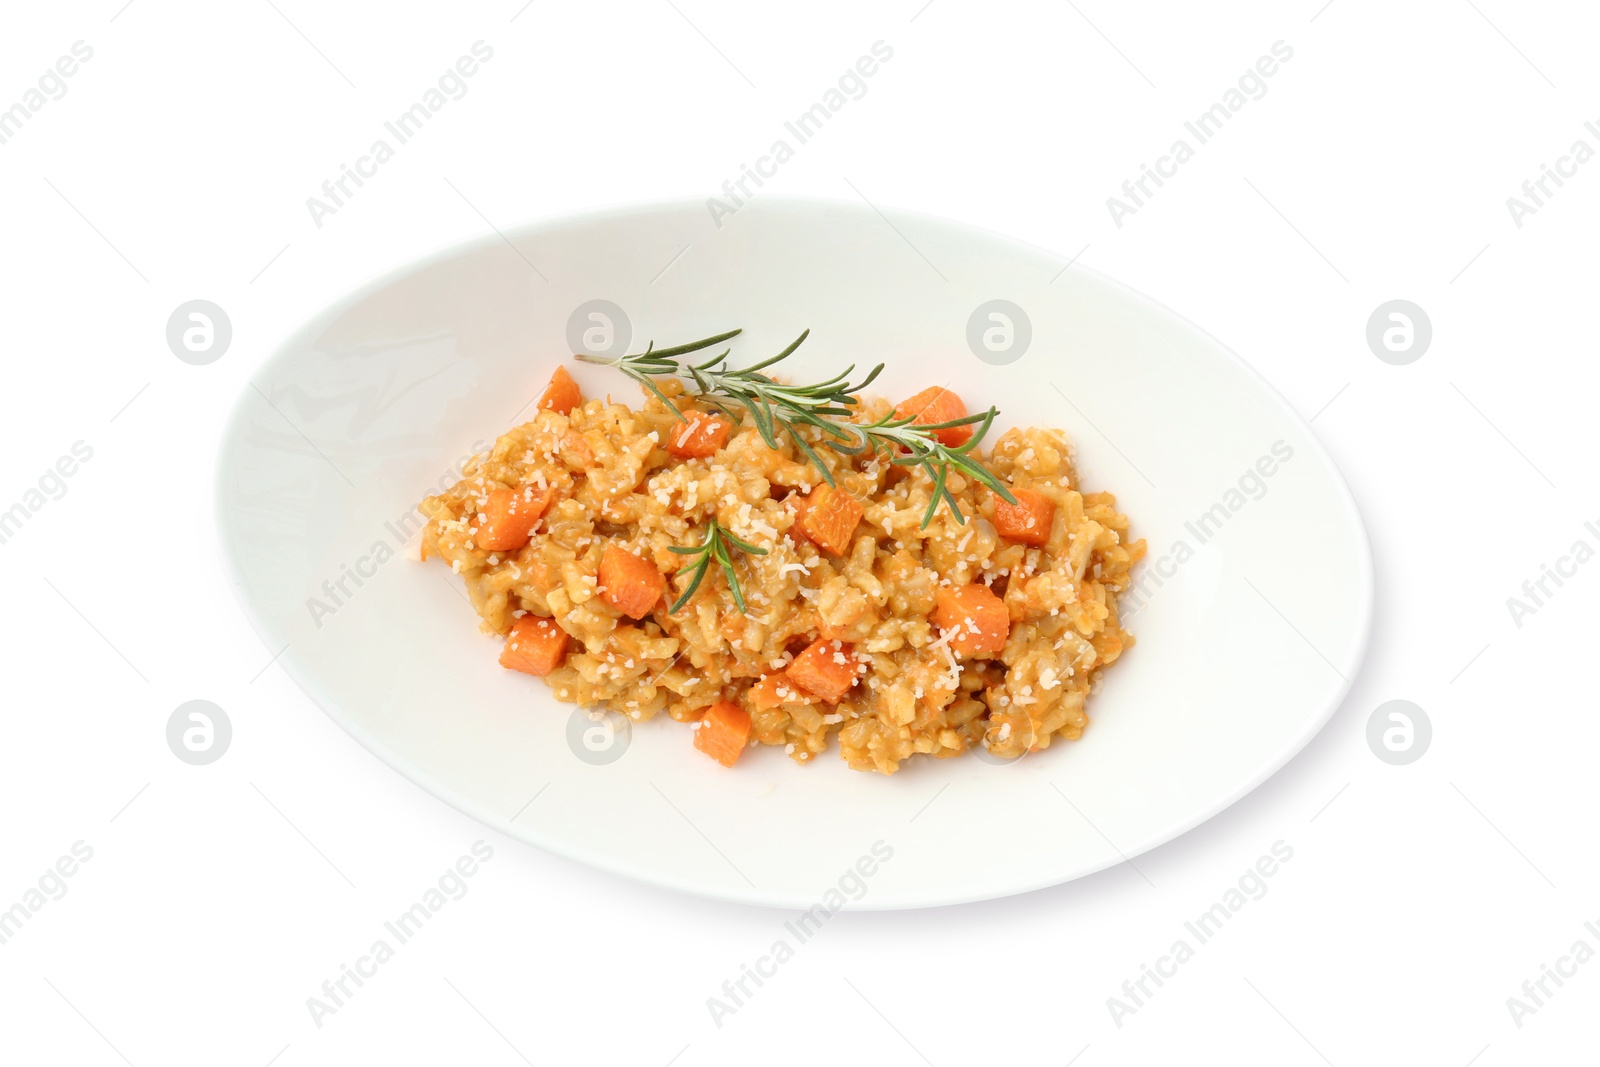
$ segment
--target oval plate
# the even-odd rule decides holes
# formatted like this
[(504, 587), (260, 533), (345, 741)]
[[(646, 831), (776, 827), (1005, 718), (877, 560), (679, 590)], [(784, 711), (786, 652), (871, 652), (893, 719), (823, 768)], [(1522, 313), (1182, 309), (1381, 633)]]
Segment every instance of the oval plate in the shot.
[[(1194, 827), (1266, 779), (1309, 741), (1337, 708), (1364, 654), (1373, 599), (1370, 553), (1357, 509), (1336, 468), (1297, 414), (1233, 354), (1178, 316), (1091, 272), (1009, 239), (938, 220), (851, 204), (767, 198), (715, 223), (701, 201), (648, 205), (538, 224), (433, 256), (354, 293), (296, 333), (261, 368), (235, 408), (221, 450), (217, 489), (221, 545), (250, 620), (304, 691), (362, 744), (418, 784), (499, 831), (584, 862), (667, 887), (742, 902), (808, 908), (844, 883), (855, 908), (908, 908), (990, 898), (1064, 882), (1133, 857)], [(882, 361), (888, 366), (873, 389), (893, 398), (948, 383), (974, 408), (999, 405), (1001, 424), (1060, 427), (1072, 437), (1084, 486), (1113, 492), (1151, 550), (1124, 607), (1138, 644), (1106, 676), (1084, 737), (1010, 763), (917, 758), (892, 777), (849, 771), (836, 756), (802, 767), (774, 748), (751, 750), (731, 772), (693, 751), (689, 729), (664, 717), (611, 733), (552, 699), (542, 683), (497, 667), (498, 640), (482, 634), (458, 581), (442, 565), (411, 560), (419, 499), (454, 480), (460, 461), (523, 418), (558, 362), (566, 362), (587, 393), (638, 403), (638, 388), (614, 370), (570, 362), (569, 322), (578, 306), (602, 298), (625, 310), (635, 351), (743, 326), (738, 356), (775, 353), (806, 326), (813, 336), (785, 368), (794, 379)], [(973, 311), (998, 298), (1024, 309), (999, 320)], [(846, 875), (879, 841), (878, 856), (869, 879)]]

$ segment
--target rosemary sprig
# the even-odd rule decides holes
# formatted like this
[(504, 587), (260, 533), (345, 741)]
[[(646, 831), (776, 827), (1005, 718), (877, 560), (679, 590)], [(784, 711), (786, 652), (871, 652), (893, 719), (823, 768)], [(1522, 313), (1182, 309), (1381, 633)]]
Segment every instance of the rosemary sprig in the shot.
[[(871, 446), (889, 455), (894, 465), (923, 467), (933, 480), (933, 491), (920, 525), (925, 528), (931, 523), (941, 500), (945, 501), (957, 523), (964, 526), (965, 518), (948, 487), (948, 477), (952, 468), (983, 484), (1012, 505), (1018, 503), (1009, 490), (993, 473), (972, 457), (971, 453), (986, 435), (998, 413), (992, 405), (986, 412), (936, 424), (913, 425), (914, 417), (897, 418), (892, 414), (870, 424), (845, 424), (844, 428), (857, 434), (864, 447)], [(933, 436), (933, 431), (969, 425), (975, 426), (971, 437), (960, 446), (948, 446)]]
[(612, 358), (581, 353), (574, 356), (579, 361), (614, 367), (638, 381), (659, 399), (683, 421), (688, 421), (656, 384), (654, 378), (662, 376), (681, 376), (683, 369), (674, 357), (702, 350), (729, 339), (743, 332), (741, 328), (693, 342), (656, 351), (652, 340), (645, 352)]
[(690, 600), (700, 585), (713, 559), (719, 564), (726, 576), (734, 600), (741, 613), (746, 613), (747, 609), (732, 560), (731, 547), (756, 555), (765, 555), (767, 551), (742, 540), (721, 525), (713, 518), (708, 521), (702, 542), (695, 546), (670, 546), (669, 552), (693, 557), (677, 571), (676, 575), (691, 574), (689, 584), (675, 603), (669, 609), (670, 613), (676, 613)]
[[(809, 336), (809, 329), (775, 356), (740, 369), (728, 366), (729, 349), (700, 364), (681, 362), (675, 357), (706, 349), (741, 333), (738, 329), (660, 351), (649, 345), (645, 352), (611, 359), (578, 354), (579, 360), (613, 366), (639, 381), (679, 416), (684, 417), (656, 384), (655, 377), (674, 376), (693, 384), (694, 395), (738, 422), (744, 409), (769, 448), (778, 448), (777, 431), (785, 430), (828, 485), (835, 485), (831, 472), (799, 430), (805, 425), (818, 429), (826, 446), (844, 455), (857, 455), (866, 450), (887, 455), (894, 465), (923, 467), (933, 482), (933, 494), (921, 524), (926, 529), (943, 500), (959, 525), (966, 521), (947, 485), (952, 469), (979, 481), (1011, 504), (1017, 503), (1008, 488), (970, 455), (991, 427), (998, 409), (935, 424), (913, 425), (914, 417), (887, 416), (872, 423), (854, 423), (854, 396), (875, 380), (885, 365), (880, 362), (859, 383), (849, 384), (855, 364), (828, 380), (810, 385), (787, 385), (762, 372), (792, 355)], [(972, 436), (961, 446), (947, 446), (935, 436), (936, 431), (973, 425)]]

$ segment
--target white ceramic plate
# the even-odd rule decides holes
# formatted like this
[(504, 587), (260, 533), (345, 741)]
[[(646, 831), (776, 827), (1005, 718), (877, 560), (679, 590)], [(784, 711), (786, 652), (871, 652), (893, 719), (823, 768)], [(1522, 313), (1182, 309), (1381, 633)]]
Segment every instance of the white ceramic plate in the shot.
[[(1081, 267), (1009, 239), (934, 219), (840, 203), (763, 198), (716, 224), (701, 201), (642, 206), (538, 224), (438, 254), (365, 288), (315, 318), (262, 366), (236, 407), (221, 452), (217, 488), (221, 543), (242, 603), (266, 643), (306, 692), (367, 748), (426, 789), (498, 830), (553, 851), (663, 886), (733, 900), (805, 909), (843, 883), (856, 908), (908, 908), (994, 897), (1059, 883), (1134, 857), (1205, 820), (1266, 779), (1309, 741), (1337, 707), (1365, 652), (1372, 598), (1371, 558), (1358, 512), (1333, 463), (1295, 412), (1228, 350), (1167, 310)], [(876, 388), (894, 399), (948, 382), (974, 407), (998, 404), (1002, 425), (1060, 426), (1073, 437), (1085, 486), (1112, 491), (1150, 546), (1142, 602), (1128, 624), (1139, 640), (1093, 698), (1085, 737), (1010, 764), (918, 758), (892, 777), (848, 771), (836, 756), (800, 767), (775, 748), (752, 750), (729, 772), (692, 749), (690, 730), (663, 717), (606, 740), (534, 680), (497, 667), (498, 641), (485, 635), (448, 570), (407, 558), (414, 503), (452, 478), (458, 461), (511, 426), (570, 352), (567, 325), (577, 307), (596, 298), (615, 302), (631, 321), (632, 350), (743, 326), (739, 355), (771, 354), (808, 326), (813, 336), (787, 368), (795, 376), (887, 362)], [(1022, 307), (1032, 331), (1025, 352), (1005, 366), (979, 361), (967, 341), (973, 310), (997, 298)], [(586, 391), (636, 401), (636, 388), (612, 369), (567, 363)], [(846, 876), (877, 842), (880, 857), (870, 877)]]

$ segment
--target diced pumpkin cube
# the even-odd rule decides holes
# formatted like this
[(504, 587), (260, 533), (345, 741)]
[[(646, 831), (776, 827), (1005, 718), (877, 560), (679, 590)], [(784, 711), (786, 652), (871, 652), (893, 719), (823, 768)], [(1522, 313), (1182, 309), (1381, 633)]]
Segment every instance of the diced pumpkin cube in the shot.
[(1020, 543), (1040, 546), (1048, 540), (1055, 510), (1055, 502), (1034, 490), (1013, 488), (1011, 492), (1017, 501), (1016, 505), (1009, 504), (997, 494), (995, 498), (995, 528), (1001, 536)]
[(788, 677), (787, 673), (781, 671), (765, 677), (747, 690), (746, 697), (750, 704), (757, 709), (766, 710), (785, 704), (799, 704), (810, 703), (814, 698)]
[(732, 701), (720, 701), (708, 708), (694, 731), (694, 746), (726, 767), (732, 767), (746, 747), (751, 731), (751, 722), (748, 711)]
[(737, 612), (730, 612), (722, 616), (719, 626), (719, 631), (723, 638), (731, 644), (737, 643), (742, 636), (747, 626), (747, 621), (745, 616)]
[(537, 408), (552, 410), (565, 415), (582, 402), (581, 390), (564, 366), (558, 366), (555, 371), (547, 388), (541, 396), (537, 404)]
[(807, 498), (798, 492), (793, 492), (782, 499), (782, 504), (790, 511), (793, 517), (793, 521), (787, 531), (799, 543), (805, 535), (801, 525), (807, 505)]
[(593, 450), (586, 438), (577, 429), (568, 429), (559, 441), (557, 451), (564, 464), (575, 473), (582, 473), (594, 466), (595, 458)]
[(843, 554), (848, 550), (853, 533), (864, 512), (863, 506), (840, 488), (823, 484), (807, 496), (797, 524), (806, 536), (827, 551), (836, 554)]
[(779, 691), (785, 684), (784, 675), (780, 672), (764, 677), (746, 691), (746, 698), (753, 707), (762, 710), (767, 710), (781, 705), (784, 701)]
[(502, 488), (490, 491), (481, 512), (474, 541), (479, 548), (494, 552), (515, 552), (527, 544), (534, 529), (548, 507), (553, 494), (550, 489), (539, 489), (533, 486), (524, 486), (516, 489)]
[(528, 580), (534, 588), (546, 591), (554, 588), (558, 581), (557, 569), (540, 555), (536, 555), (532, 561), (526, 564), (524, 569)]
[[(896, 418), (916, 417), (911, 425), (918, 426), (937, 424), (966, 416), (968, 413), (964, 403), (958, 395), (943, 387), (930, 387), (897, 405), (895, 411)], [(973, 435), (971, 424), (934, 431), (933, 436), (946, 446), (957, 447), (967, 442)]]
[(940, 588), (937, 592), (933, 620), (944, 632), (954, 632), (950, 645), (958, 654), (970, 657), (992, 657), (1003, 649), (1009, 636), (1010, 618), (1005, 603), (986, 586), (974, 583), (965, 586)]
[(618, 611), (634, 619), (642, 618), (656, 606), (667, 586), (666, 579), (653, 563), (615, 544), (609, 544), (604, 551), (599, 571), (599, 592), (604, 601)]
[(849, 645), (837, 640), (819, 639), (810, 645), (793, 660), (786, 672), (791, 681), (830, 704), (835, 704), (846, 695), (858, 680), (858, 664)]
[(499, 659), (503, 667), (541, 677), (547, 675), (563, 662), (569, 643), (569, 635), (550, 619), (529, 615), (525, 615), (515, 620)]
[(697, 411), (690, 411), (683, 414), (686, 421), (674, 423), (669, 433), (666, 447), (668, 452), (681, 458), (703, 458), (711, 456), (725, 446), (733, 425), (731, 421), (723, 416)]

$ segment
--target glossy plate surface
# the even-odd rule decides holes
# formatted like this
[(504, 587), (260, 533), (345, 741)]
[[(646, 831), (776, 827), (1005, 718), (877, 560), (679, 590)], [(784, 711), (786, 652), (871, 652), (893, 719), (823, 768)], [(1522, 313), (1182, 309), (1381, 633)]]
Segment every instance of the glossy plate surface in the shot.
[[(306, 692), (365, 747), (434, 794), (505, 833), (616, 872), (685, 891), (761, 904), (809, 908), (879, 841), (894, 854), (873, 873), (856, 908), (910, 908), (1001, 896), (1069, 880), (1134, 856), (1193, 827), (1262, 782), (1308, 742), (1336, 709), (1364, 654), (1372, 603), (1371, 560), (1361, 519), (1336, 469), (1301, 418), (1233, 354), (1173, 313), (1087, 270), (1005, 238), (935, 219), (842, 203), (774, 199), (753, 202), (717, 225), (700, 201), (634, 207), (529, 226), (421, 261), (340, 301), (293, 336), (261, 367), (236, 407), (220, 453), (217, 490), (221, 544), (237, 593), (263, 639)], [(409, 559), (417, 501), (453, 480), (461, 460), (514, 424), (568, 354), (573, 311), (593, 299), (613, 302), (631, 323), (631, 351), (744, 326), (738, 354), (771, 354), (808, 326), (813, 336), (789, 365), (791, 375), (832, 374), (848, 363), (888, 365), (874, 388), (895, 399), (946, 382), (974, 408), (999, 405), (1001, 425), (1055, 425), (1072, 436), (1085, 488), (1112, 491), (1151, 548), (1128, 625), (1138, 640), (1092, 699), (1086, 736), (1010, 764), (918, 758), (891, 778), (848, 771), (836, 755), (799, 767), (776, 749), (752, 750), (729, 772), (692, 749), (690, 730), (664, 717), (608, 738), (534, 680), (497, 667), (498, 641), (482, 634), (457, 582), (442, 565)], [(613, 370), (567, 362), (586, 392), (637, 402), (637, 388)], [(1010, 315), (1011, 363), (987, 363), (973, 352), (1006, 345), (1005, 321), (972, 314), (990, 300), (1009, 300), (1027, 316)]]

